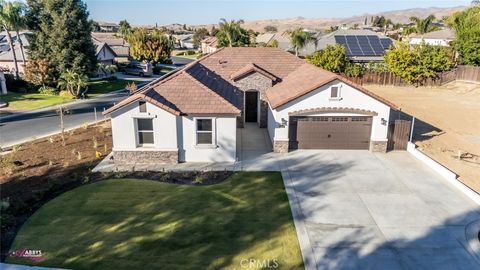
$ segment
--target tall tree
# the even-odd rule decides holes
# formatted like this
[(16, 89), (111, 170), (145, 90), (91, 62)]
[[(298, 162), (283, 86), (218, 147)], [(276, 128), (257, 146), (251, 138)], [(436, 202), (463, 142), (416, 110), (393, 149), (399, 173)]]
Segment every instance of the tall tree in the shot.
[(220, 28), (216, 36), (218, 40), (218, 47), (235, 47), (249, 45), (250, 43), (250, 36), (247, 30), (241, 27), (243, 20), (234, 21), (234, 20), (228, 21), (222, 18), (219, 24)]
[(77, 73), (86, 75), (91, 74), (96, 70), (96, 60), (95, 48), (91, 36), (92, 23), (88, 18), (89, 13), (85, 4), (80, 0), (39, 0), (31, 2), (35, 7), (29, 10), (28, 18), (39, 24), (33, 28), (33, 34), (30, 40), (29, 58), (33, 61), (45, 60), (46, 64), (54, 69), (54, 83), (58, 80), (59, 76), (67, 70), (71, 70)]
[(291, 46), (292, 44), (294, 51), (295, 49), (295, 55), (298, 56), (299, 50), (303, 48), (309, 43), (314, 43), (316, 42), (316, 38), (311, 35), (310, 33), (306, 32), (301, 28), (296, 28), (296, 29), (288, 31), (287, 30), (287, 34), (290, 40)]
[(463, 64), (474, 65), (480, 66), (480, 5), (476, 5), (463, 11), (455, 13), (447, 19), (447, 25), (451, 27), (455, 30), (456, 39), (454, 40), (453, 45), (459, 54), (460, 60)]
[(325, 49), (318, 51), (313, 54), (306, 57), (306, 61), (314, 65), (322, 68), (329, 71), (339, 73), (344, 72), (348, 62), (346, 55), (345, 48), (341, 45), (327, 45)]
[(209, 31), (205, 28), (202, 27), (195, 30), (193, 37), (193, 44), (196, 46), (200, 46), (202, 40), (209, 35)]
[(125, 38), (130, 32), (131, 31), (131, 27), (127, 20), (121, 20), (119, 23), (119, 28), (118, 32)]
[(396, 47), (391, 48), (384, 57), (389, 70), (396, 75), (401, 77), (411, 83), (420, 83), (425, 79), (431, 77), (436, 77), (438, 72), (449, 71), (453, 65), (451, 53), (447, 48), (440, 46), (433, 46), (423, 43), (421, 45), (412, 47), (405, 43), (398, 43)]
[(277, 27), (270, 25), (268, 25), (264, 27), (264, 31), (267, 32), (276, 32), (278, 31)]
[(422, 35), (429, 32), (436, 30), (438, 28), (431, 24), (434, 22), (435, 18), (435, 16), (434, 15), (430, 15), (423, 19), (416, 17), (410, 17), (410, 21), (414, 23), (415, 23), (415, 32)]
[(23, 44), (19, 33), (19, 29), (24, 26), (24, 7), (23, 3), (17, 1), (13, 2), (0, 1), (0, 22), (1, 26), (5, 29), (7, 38), (12, 54), (14, 64), (15, 68), (15, 75), (18, 80), (19, 74), (18, 62), (14, 42), (10, 31), (16, 31), (16, 40), (20, 47), (23, 63), (25, 65), (25, 55), (23, 49)]
[(148, 31), (148, 30), (144, 28), (135, 29), (126, 37), (130, 45), (130, 53), (132, 57), (136, 60), (143, 61), (148, 61), (153, 63), (157, 63), (164, 62), (170, 58), (172, 50), (173, 50), (175, 45), (175, 41), (173, 37), (167, 35), (163, 32), (159, 30)]

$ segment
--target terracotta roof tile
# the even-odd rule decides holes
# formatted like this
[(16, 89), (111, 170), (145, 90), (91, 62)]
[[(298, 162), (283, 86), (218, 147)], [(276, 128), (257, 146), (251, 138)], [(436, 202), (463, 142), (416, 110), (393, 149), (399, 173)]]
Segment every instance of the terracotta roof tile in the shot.
[(322, 69), (308, 63), (304, 63), (301, 67), (298, 68), (283, 79), (282, 83), (277, 84), (266, 91), (266, 95), (271, 107), (274, 109), (279, 107), (289, 102), (314, 90), (335, 80), (341, 81), (374, 98), (387, 105), (396, 109), (396, 105), (378, 96), (364, 88), (341, 76), (331, 72)]
[(104, 113), (109, 113), (129, 103), (139, 99), (144, 99), (176, 115), (185, 114), (239, 114), (241, 106), (240, 101), (243, 94), (234, 84), (234, 80), (253, 72), (258, 72), (268, 77), (275, 78), (276, 84), (271, 88), (267, 90), (267, 98), (273, 108), (280, 106), (319, 87), (336, 79), (340, 80), (377, 99), (394, 108), (394, 105), (370, 92), (362, 87), (351, 82), (342, 77), (309, 64), (289, 53), (277, 48), (265, 48), (238, 47), (234, 48), (222, 48), (163, 77), (146, 85), (129, 97)]

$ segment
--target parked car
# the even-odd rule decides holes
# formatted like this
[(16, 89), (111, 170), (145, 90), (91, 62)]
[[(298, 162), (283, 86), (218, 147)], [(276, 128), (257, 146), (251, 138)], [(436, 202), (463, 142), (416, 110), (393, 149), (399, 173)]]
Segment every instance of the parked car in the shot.
[(131, 62), (133, 63), (129, 63), (124, 69), (124, 73), (127, 74), (136, 75), (141, 77), (148, 76), (152, 76), (153, 72), (153, 69), (151, 64), (149, 63), (145, 63)]

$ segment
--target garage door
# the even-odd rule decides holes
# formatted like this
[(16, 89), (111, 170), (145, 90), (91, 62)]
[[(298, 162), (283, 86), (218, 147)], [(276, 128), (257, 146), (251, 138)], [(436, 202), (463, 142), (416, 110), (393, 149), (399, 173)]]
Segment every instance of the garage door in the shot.
[(348, 116), (350, 117), (341, 116), (321, 117), (306, 116), (304, 117), (291, 117), (289, 129), (290, 144), (290, 148), (295, 149), (369, 149), (370, 136), (372, 125), (372, 117)]

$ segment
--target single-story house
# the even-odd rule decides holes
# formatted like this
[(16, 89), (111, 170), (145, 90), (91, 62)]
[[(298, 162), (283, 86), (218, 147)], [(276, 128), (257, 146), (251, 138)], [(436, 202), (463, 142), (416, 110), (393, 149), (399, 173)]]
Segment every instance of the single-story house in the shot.
[(217, 38), (214, 36), (210, 37), (207, 37), (201, 41), (201, 49), (203, 54), (208, 54), (216, 51), (217, 49)]
[(195, 49), (196, 47), (193, 41), (193, 34), (184, 34), (182, 35), (173, 35), (177, 44), (178, 48), (191, 49)]
[(96, 51), (96, 55), (98, 62), (106, 65), (110, 65), (114, 64), (115, 57), (117, 56), (115, 52), (113, 50), (108, 44), (104, 42), (100, 42), (95, 39), (92, 39), (93, 42), (95, 46)]
[(441, 30), (429, 32), (422, 35), (417, 35), (413, 37), (410, 38), (410, 45), (418, 45), (424, 42), (427, 44), (437, 46), (450, 46), (451, 42), (455, 39), (455, 32), (450, 29), (446, 28)]
[(93, 32), (92, 33), (92, 38), (98, 42), (103, 42), (107, 44), (115, 53), (116, 54), (115, 61), (116, 62), (123, 62), (128, 61), (130, 57), (129, 52), (129, 44), (124, 38), (118, 37), (111, 33)]
[[(18, 71), (23, 74), (24, 70), (24, 66), (29, 58), (27, 53), (29, 46), (29, 42), (27, 36), (32, 34), (28, 31), (20, 31), (19, 34), (23, 45), (25, 57), (25, 63), (23, 63), (22, 52), (21, 53), (20, 43), (14, 31), (10, 31), (14, 45), (15, 52), (18, 66)], [(15, 64), (13, 60), (14, 59), (12, 51), (9, 45), (5, 30), (0, 33), (0, 67), (7, 69), (11, 72), (15, 72)]]
[(388, 124), (391, 110), (397, 108), (393, 104), (362, 87), (338, 75), (316, 67), (283, 50), (276, 48), (233, 47), (220, 49), (165, 76), (143, 87), (105, 112), (111, 115), (113, 138), (113, 156), (116, 163), (215, 162), (231, 162), (237, 159), (236, 139), (237, 129), (242, 127), (248, 122), (256, 123), (259, 128), (267, 128), (274, 152), (285, 152), (296, 149), (366, 149), (371, 151), (386, 152), (388, 138)]
[[(347, 58), (352, 62), (362, 63), (375, 62), (380, 62), (384, 61), (383, 57), (391, 45), (394, 44), (392, 39), (380, 33), (367, 29), (349, 29), (341, 28), (333, 32), (323, 35), (317, 37), (317, 44), (311, 43), (308, 44), (303, 48), (299, 50), (299, 55), (302, 56), (313, 54), (315, 51), (325, 49), (327, 45), (341, 45), (345, 47)], [(293, 52), (294, 50), (292, 46), (289, 51)]]
[(117, 32), (119, 28), (119, 25), (115, 23), (103, 22), (99, 22), (99, 30), (102, 32)]

